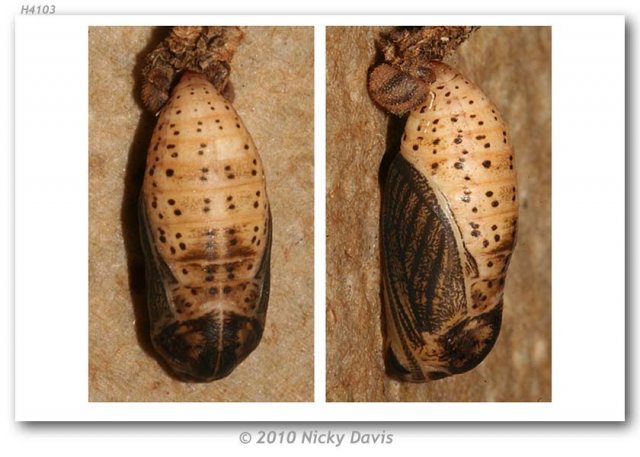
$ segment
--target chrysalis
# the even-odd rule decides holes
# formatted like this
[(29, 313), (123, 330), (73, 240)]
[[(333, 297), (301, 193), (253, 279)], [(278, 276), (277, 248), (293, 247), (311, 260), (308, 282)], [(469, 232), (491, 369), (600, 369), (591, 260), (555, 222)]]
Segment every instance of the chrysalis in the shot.
[(146, 260), (148, 301), (153, 345), (175, 372), (187, 378), (208, 381), (225, 377), (257, 347), (263, 333), (269, 294), (271, 220), (262, 164), (252, 139), (233, 107), (201, 73), (185, 72), (160, 112), (148, 152), (145, 176), (139, 206), (142, 236)]
[(428, 66), (435, 76), (426, 99), (410, 111), (402, 137), (400, 151), (392, 163), (384, 187), (381, 233), (382, 243), (385, 337), (384, 355), (388, 373), (403, 381), (424, 382), (467, 371), (479, 364), (491, 350), (500, 330), (506, 272), (516, 240), (518, 209), (514, 158), (506, 127), (496, 108), (476, 86), (443, 62), (431, 61)]

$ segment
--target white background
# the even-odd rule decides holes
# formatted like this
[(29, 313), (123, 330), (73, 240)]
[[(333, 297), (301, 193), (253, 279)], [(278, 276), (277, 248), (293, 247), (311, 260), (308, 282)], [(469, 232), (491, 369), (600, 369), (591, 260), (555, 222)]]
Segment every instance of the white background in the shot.
[[(2, 127), (5, 141), (3, 186), (4, 244), (2, 287), (6, 297), (4, 358), (7, 403), (1, 430), (13, 455), (111, 455), (126, 446), (127, 454), (142, 451), (162, 455), (201, 453), (276, 451), (280, 454), (327, 450), (327, 446), (240, 445), (237, 434), (242, 430), (292, 430), (288, 425), (197, 424), (64, 426), (15, 424), (14, 417), (25, 420), (202, 420), (430, 420), (620, 420), (624, 418), (624, 138), (623, 19), (609, 18), (610, 29), (596, 16), (577, 21), (570, 17), (471, 18), (467, 23), (553, 25), (553, 400), (547, 404), (201, 404), (91, 404), (87, 403), (86, 358), (87, 157), (86, 24), (82, 18), (22, 19), (16, 27), (16, 62), (21, 70), (30, 66), (27, 52), (30, 42), (40, 59), (65, 60), (66, 67), (16, 74), (15, 147), (16, 285), (15, 384), (11, 378), (13, 357), (12, 281), (13, 137), (13, 26), (20, 4), (3, 3), (8, 13), (3, 17), (4, 99)], [(633, 388), (637, 344), (628, 345), (628, 424), (590, 425), (515, 425), (377, 424), (367, 426), (368, 431), (394, 433), (393, 445), (350, 448), (376, 453), (393, 452), (418, 446), (426, 453), (469, 453), (538, 455), (545, 450), (622, 454), (638, 433), (634, 418), (637, 407)], [(109, 3), (90, 11), (81, 3), (56, 3), (58, 12), (212, 12), (188, 0), (162, 7), (131, 1)], [(324, 70), (321, 64), (316, 70), (316, 210), (324, 208)], [(402, 18), (383, 16), (360, 17), (252, 18), (259, 23), (396, 24), (429, 23), (414, 15)], [(631, 85), (637, 56), (634, 30), (635, 14), (629, 5), (609, 3), (589, 11), (627, 13), (630, 65), (627, 75)], [(439, 12), (443, 6), (404, 2), (405, 11), (391, 11), (389, 5), (369, 6), (366, 12)], [(324, 311), (320, 306), (316, 313), (316, 363), (324, 361)], [(512, 12), (497, 2), (483, 2), (481, 11), (474, 3), (446, 13)], [(66, 313), (46, 307), (47, 297), (62, 289), (69, 297)], [(299, 424), (297, 430), (364, 430), (364, 425)], [(317, 213), (316, 263), (324, 261), (323, 211)], [(89, 23), (150, 24), (149, 17), (99, 18)], [(316, 302), (324, 304), (324, 268), (316, 267)], [(35, 284), (27, 277), (35, 262), (52, 270)], [(61, 224), (55, 197), (74, 215), (70, 224)], [(322, 363), (317, 366), (316, 399), (323, 400), (324, 379)], [(280, 12), (300, 11), (299, 4), (270, 2)], [(59, 359), (60, 347), (74, 347), (75, 358)], [(630, 127), (636, 94), (631, 86), (628, 91)], [(602, 248), (590, 248), (604, 234), (612, 241)], [(63, 283), (62, 268), (75, 279), (73, 288)], [(247, 12), (265, 12), (257, 2), (242, 9)], [(328, 11), (338, 11), (339, 2), (323, 2)], [(536, 2), (536, 8), (558, 7), (555, 2)], [(22, 40), (24, 30), (35, 23), (39, 27)], [(630, 250), (630, 285), (636, 278)], [(27, 211), (40, 199), (38, 216)], [(628, 310), (629, 330), (638, 313)], [(57, 250), (64, 243), (70, 249), (62, 258)], [(323, 63), (323, 47), (317, 47), (318, 65)], [(241, 12), (237, 1), (227, 10)], [(46, 244), (47, 239), (59, 240), (60, 246)], [(634, 141), (630, 135), (627, 145), (632, 154)], [(445, 25), (445, 17), (429, 20)], [(321, 30), (316, 43), (324, 44)], [(637, 342), (629, 331), (628, 343)], [(630, 155), (628, 165), (638, 166)]]

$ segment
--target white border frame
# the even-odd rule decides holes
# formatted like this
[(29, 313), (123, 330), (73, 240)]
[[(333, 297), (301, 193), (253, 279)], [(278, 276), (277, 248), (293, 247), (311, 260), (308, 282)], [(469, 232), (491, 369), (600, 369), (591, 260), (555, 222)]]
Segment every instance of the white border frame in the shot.
[[(625, 160), (624, 16), (457, 16), (235, 15), (195, 16), (68, 16), (16, 18), (15, 121), (15, 416), (20, 421), (90, 420), (111, 421), (247, 421), (383, 421), (553, 421), (624, 420), (625, 409), (624, 258)], [(553, 402), (544, 403), (325, 403), (325, 396), (325, 160), (325, 116), (324, 25), (400, 25), (531, 25), (552, 27), (553, 217)], [(315, 403), (89, 403), (87, 382), (88, 314), (88, 241), (87, 26), (92, 25), (191, 25), (206, 22), (228, 25), (316, 25), (315, 76), (315, 353)], [(34, 266), (45, 265), (50, 269), (33, 281)], [(46, 78), (38, 68), (47, 68)]]

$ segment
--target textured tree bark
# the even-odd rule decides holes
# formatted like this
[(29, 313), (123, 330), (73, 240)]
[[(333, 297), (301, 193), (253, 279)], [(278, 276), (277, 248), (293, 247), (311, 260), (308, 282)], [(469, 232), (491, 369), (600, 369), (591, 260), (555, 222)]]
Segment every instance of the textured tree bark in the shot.
[(467, 373), (421, 385), (401, 383), (385, 376), (382, 351), (379, 238), (380, 194), (379, 173), (388, 166), (387, 159), (397, 148), (404, 121), (384, 115), (367, 94), (367, 73), (377, 59), (374, 43), (383, 28), (349, 27), (330, 27), (327, 32), (327, 349), (327, 400), (332, 401), (551, 401), (551, 395), (551, 188), (550, 29), (530, 27), (480, 28), (446, 61), (478, 85), (499, 109), (508, 125), (515, 152), (520, 208), (518, 243), (513, 255), (505, 291), (502, 331), (493, 350), (480, 365)]

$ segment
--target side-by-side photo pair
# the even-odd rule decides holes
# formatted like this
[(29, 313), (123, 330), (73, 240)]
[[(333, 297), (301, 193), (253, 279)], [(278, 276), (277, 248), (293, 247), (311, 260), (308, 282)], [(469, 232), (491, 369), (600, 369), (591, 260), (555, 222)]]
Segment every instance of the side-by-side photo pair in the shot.
[[(314, 27), (215, 26), (89, 27), (89, 402), (315, 402), (314, 358), (326, 358), (326, 402), (551, 402), (551, 27), (401, 26), (326, 27), (326, 49), (314, 49)], [(314, 108), (320, 97), (326, 102), (326, 196), (314, 193)], [(314, 228), (326, 223), (326, 301), (315, 302)], [(326, 51), (326, 85), (320, 88), (314, 80), (314, 54)], [(314, 335), (314, 310), (326, 314), (326, 335)], [(326, 221), (314, 218), (314, 199), (326, 200)]]

